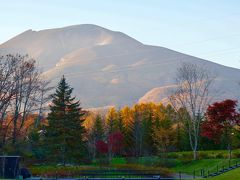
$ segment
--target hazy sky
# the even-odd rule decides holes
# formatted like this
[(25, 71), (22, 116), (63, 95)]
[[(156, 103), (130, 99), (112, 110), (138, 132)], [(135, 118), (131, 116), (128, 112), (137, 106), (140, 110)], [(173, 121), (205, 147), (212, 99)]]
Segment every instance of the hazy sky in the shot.
[(38, 0), (0, 0), (0, 44), (16, 35), (28, 29), (38, 30), (78, 24), (96, 24), (114, 30), (123, 32), (136, 39), (146, 44), (162, 46), (229, 66), (240, 68), (240, 0), (143, 0)]

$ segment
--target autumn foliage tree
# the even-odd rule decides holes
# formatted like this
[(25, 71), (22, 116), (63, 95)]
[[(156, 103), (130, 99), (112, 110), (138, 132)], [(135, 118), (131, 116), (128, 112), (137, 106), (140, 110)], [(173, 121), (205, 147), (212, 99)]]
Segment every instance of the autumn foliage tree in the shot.
[[(49, 90), (47, 83), (44, 87), (40, 87), (43, 83), (43, 79), (36, 65), (36, 61), (28, 56), (26, 55), (14, 54), (8, 54), (10, 55), (0, 56), (0, 153), (3, 154), (14, 153), (14, 154), (18, 153), (23, 146), (22, 144), (26, 143), (27, 139), (24, 135), (28, 126), (27, 120), (32, 117), (30, 116), (34, 113), (40, 112), (39, 108), (43, 114), (43, 106), (49, 100), (45, 97)], [(42, 103), (41, 107), (39, 106), (40, 102)], [(7, 147), (7, 151), (5, 150)]]
[(177, 137), (176, 138), (177, 132), (176, 134), (176, 129), (174, 126), (174, 121), (176, 114), (174, 111), (174, 109), (169, 105), (165, 108), (166, 107), (162, 106), (163, 111), (160, 113), (155, 114), (155, 116), (159, 116), (160, 117), (156, 118), (153, 129), (153, 134), (152, 134), (154, 142), (154, 144), (157, 149), (157, 151), (163, 155), (163, 157), (166, 157), (170, 147), (175, 145)]
[(108, 155), (108, 160), (110, 163), (115, 154), (120, 154), (122, 150), (123, 146), (124, 148), (124, 142), (123, 144), (124, 139), (123, 134), (120, 132), (114, 132), (110, 134), (109, 134), (106, 142), (102, 140), (100, 140), (96, 141), (96, 148), (99, 153), (103, 155)]
[(216, 102), (208, 107), (206, 114), (207, 118), (203, 123), (201, 127), (202, 132), (201, 133), (202, 136), (215, 141), (216, 143), (220, 143), (220, 142), (222, 138), (226, 138), (228, 143), (227, 144), (227, 148), (229, 152), (229, 158), (231, 158), (231, 154), (232, 146), (231, 148), (232, 138), (233, 134), (234, 136), (234, 131), (237, 125), (238, 126), (240, 122), (239, 116), (240, 117), (239, 113), (237, 110), (237, 101), (229, 99), (220, 102)]
[(124, 141), (123, 134), (120, 132), (116, 132), (109, 134), (108, 139), (108, 151), (109, 161), (111, 161), (111, 160), (115, 154), (120, 153), (123, 147), (123, 139)]
[[(108, 157), (109, 161), (115, 154), (119, 155), (134, 156), (138, 157), (141, 156), (145, 156), (156, 155), (157, 153), (161, 153), (165, 154), (169, 151), (178, 150), (176, 146), (176, 138), (182, 139), (182, 133), (177, 133), (177, 128), (176, 123), (181, 123), (176, 119), (178, 118), (177, 113), (174, 108), (170, 105), (164, 106), (163, 104), (145, 103), (141, 104), (137, 104), (131, 107), (126, 106), (121, 109), (117, 111), (113, 108), (109, 110), (109, 111), (105, 117), (105, 121), (102, 121), (105, 128), (104, 138), (102, 138), (100, 142), (99, 140), (96, 146), (97, 152), (103, 154), (101, 155), (106, 155), (106, 151), (103, 151), (107, 145)], [(93, 129), (96, 129), (93, 123)], [(92, 122), (96, 122), (97, 116), (95, 121)]]
[(105, 154), (104, 155), (108, 153), (108, 144), (102, 140), (98, 140), (96, 143), (96, 147), (97, 151), (101, 154)]

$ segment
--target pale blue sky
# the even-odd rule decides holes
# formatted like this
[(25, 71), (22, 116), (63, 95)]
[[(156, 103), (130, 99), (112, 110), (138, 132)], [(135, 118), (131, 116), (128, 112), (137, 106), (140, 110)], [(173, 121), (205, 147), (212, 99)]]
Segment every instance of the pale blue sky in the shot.
[(136, 39), (146, 44), (162, 46), (229, 66), (240, 68), (240, 0), (143, 0), (38, 0), (0, 0), (0, 44), (14, 36), (28, 29), (39, 30), (43, 29), (60, 27), (77, 24), (96, 24), (114, 30), (123, 32)]

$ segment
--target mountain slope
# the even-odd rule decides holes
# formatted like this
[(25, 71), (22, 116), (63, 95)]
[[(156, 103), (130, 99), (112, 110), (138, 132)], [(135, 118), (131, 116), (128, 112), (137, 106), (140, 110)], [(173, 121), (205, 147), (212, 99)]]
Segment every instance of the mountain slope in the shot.
[[(217, 74), (216, 88), (221, 90), (221, 98), (228, 98), (237, 97), (237, 85), (240, 75), (240, 70), (223, 66), (211, 62), (187, 55), (161, 47), (145, 45), (130, 37), (120, 32), (111, 31), (107, 29), (94, 25), (79, 25), (62, 28), (37, 31), (29, 30), (19, 35), (0, 45), (0, 54), (13, 53), (27, 53), (38, 61), (39, 66), (43, 68), (45, 76), (53, 81), (54, 85), (64, 73), (65, 75), (75, 89), (75, 93), (81, 100), (83, 107), (93, 107), (114, 105), (121, 106), (138, 102), (139, 99), (146, 101), (159, 100), (164, 99), (163, 90), (165, 86), (172, 86), (174, 82), (175, 71), (181, 62), (191, 62), (205, 66)], [(159, 91), (155, 89), (151, 94), (153, 88), (157, 88), (160, 87)]]

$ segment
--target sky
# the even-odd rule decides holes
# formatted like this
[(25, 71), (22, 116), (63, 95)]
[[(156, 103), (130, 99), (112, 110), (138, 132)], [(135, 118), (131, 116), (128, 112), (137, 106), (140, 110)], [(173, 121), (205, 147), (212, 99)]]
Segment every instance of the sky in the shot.
[(62, 27), (79, 24), (94, 24), (116, 31), (120, 31), (132, 37), (145, 44), (161, 46), (228, 66), (240, 68), (240, 0), (38, 0), (0, 0), (0, 44), (28, 29), (38, 30)]

